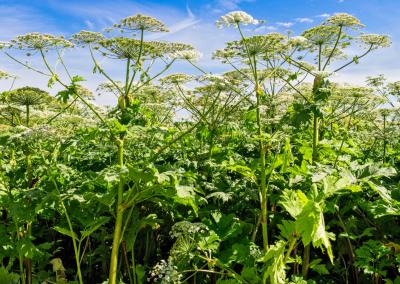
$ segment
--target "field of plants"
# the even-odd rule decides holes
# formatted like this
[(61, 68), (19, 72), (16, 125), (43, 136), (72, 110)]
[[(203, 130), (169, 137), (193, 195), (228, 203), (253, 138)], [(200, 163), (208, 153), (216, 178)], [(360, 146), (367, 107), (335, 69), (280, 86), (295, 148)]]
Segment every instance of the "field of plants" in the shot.
[[(247, 27), (261, 25), (261, 21), (242, 11), (233, 11), (219, 18), (214, 33), (229, 29), (236, 32), (236, 39), (213, 53), (213, 60), (230, 71), (217, 75), (199, 65), (200, 53), (188, 44), (152, 40), (151, 34), (168, 32), (168, 27), (154, 17), (138, 14), (122, 19), (104, 32), (80, 31), (68, 37), (38, 33), (27, 33), (1, 43), (1, 55), (22, 69), (41, 75), (49, 90), (30, 86), (14, 88), (18, 75), (1, 70), (0, 78), (10, 86), (0, 96), (0, 284), (67, 283), (204, 283), (227, 284), (395, 283), (400, 284), (400, 167), (399, 118), (400, 82), (391, 82), (382, 75), (365, 78), (365, 85), (333, 83), (332, 78), (350, 66), (362, 68), (364, 58), (375, 56), (374, 51), (391, 46), (390, 36), (364, 33), (364, 25), (351, 14), (338, 13), (297, 35), (276, 33), (247, 34)], [(94, 91), (85, 87), (85, 78), (71, 71), (64, 55), (66, 51), (79, 48), (87, 50), (87, 68), (105, 79)], [(116, 105), (102, 107), (96, 103), (94, 94), (115, 97)], [(122, 75), (114, 77), (102, 63), (111, 59)], [(175, 63), (186, 64), (190, 74), (176, 73)]]

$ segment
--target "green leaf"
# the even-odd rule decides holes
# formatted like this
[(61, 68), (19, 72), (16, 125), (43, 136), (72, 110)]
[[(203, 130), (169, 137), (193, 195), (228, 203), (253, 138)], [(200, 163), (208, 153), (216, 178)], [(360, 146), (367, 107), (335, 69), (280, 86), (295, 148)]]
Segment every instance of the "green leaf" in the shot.
[(8, 272), (4, 267), (0, 267), (0, 283), (9, 284), (15, 284), (19, 283), (19, 275), (17, 274)]
[(68, 236), (75, 239), (75, 240), (79, 241), (78, 237), (77, 236), (74, 232), (72, 232), (68, 229), (57, 226), (55, 226), (52, 228), (61, 234)]
[(267, 283), (266, 279), (269, 279), (271, 284), (283, 284), (287, 283), (286, 280), (286, 274), (285, 267), (286, 263), (284, 262), (285, 254), (285, 249), (287, 242), (281, 240), (274, 244), (270, 246), (264, 257), (263, 257), (258, 261), (264, 262), (266, 269), (263, 274), (263, 283)]
[(177, 185), (175, 186), (176, 192), (176, 197), (173, 199), (178, 203), (180, 203), (184, 205), (187, 205), (191, 206), (197, 216), (198, 208), (198, 206), (197, 206), (195, 197), (196, 195), (194, 188), (191, 186)]
[(85, 238), (90, 236), (91, 234), (109, 221), (111, 219), (108, 217), (101, 217), (91, 223), (85, 230), (81, 231), (81, 240), (85, 239)]
[(74, 76), (73, 76), (71, 81), (73, 82), (71, 83), (75, 83), (85, 81), (84, 77), (76, 75)]
[(36, 255), (40, 253), (40, 252), (35, 246), (29, 238), (25, 238), (17, 241), (17, 250), (20, 255), (26, 258), (30, 258), (31, 259), (35, 257)]
[(50, 89), (58, 80), (58, 75), (56, 74), (52, 74), (52, 75), (48, 81), (47, 87), (48, 86)]

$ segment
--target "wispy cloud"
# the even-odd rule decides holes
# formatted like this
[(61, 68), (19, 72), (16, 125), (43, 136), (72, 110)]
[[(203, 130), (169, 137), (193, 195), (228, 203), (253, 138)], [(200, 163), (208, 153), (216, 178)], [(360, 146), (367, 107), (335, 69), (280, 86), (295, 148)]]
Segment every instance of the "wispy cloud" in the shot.
[(294, 24), (293, 22), (277, 22), (276, 25), (283, 27), (288, 28), (292, 27)]
[(264, 26), (260, 26), (254, 29), (254, 32), (259, 33), (259, 32), (270, 31), (276, 31), (278, 28), (276, 26), (266, 25), (262, 25)]
[(306, 17), (302, 17), (304, 18), (296, 18), (295, 21), (301, 23), (313, 23), (314, 21), (313, 19)]
[(315, 17), (322, 18), (327, 18), (331, 16), (331, 15), (327, 13), (323, 13), (323, 14), (316, 15)]
[(255, 2), (255, 0), (217, 0), (216, 2), (216, 6), (220, 6), (219, 7), (227, 10), (231, 10), (238, 9), (240, 8), (240, 4), (243, 3)]

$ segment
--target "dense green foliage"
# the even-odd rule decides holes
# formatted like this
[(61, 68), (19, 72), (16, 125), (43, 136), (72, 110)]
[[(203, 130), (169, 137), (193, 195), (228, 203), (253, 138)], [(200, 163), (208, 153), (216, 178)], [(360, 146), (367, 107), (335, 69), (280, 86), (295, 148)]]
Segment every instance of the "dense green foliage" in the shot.
[[(124, 18), (106, 34), (82, 31), (67, 39), (51, 35), (34, 33), (20, 36), (3, 45), (4, 54), (16, 63), (43, 75), (50, 88), (56, 85), (63, 89), (54, 96), (34, 87), (12, 88), (0, 95), (0, 283), (214, 283), (218, 284), (249, 283), (400, 283), (400, 192), (398, 171), (400, 166), (399, 111), (395, 106), (400, 96), (400, 82), (387, 82), (383, 76), (366, 78), (366, 86), (339, 85), (331, 82), (331, 76), (352, 64), (362, 64), (362, 59), (377, 49), (391, 45), (387, 36), (361, 34), (362, 23), (349, 14), (338, 14), (297, 37), (274, 33), (246, 37), (241, 29), (244, 24), (264, 24), (243, 12), (232, 12), (220, 18), (217, 26), (237, 28), (239, 39), (214, 52), (214, 58), (231, 67), (231, 71), (218, 75), (209, 74), (196, 65), (197, 52), (187, 44), (145, 41), (149, 32), (166, 32), (167, 28), (158, 20), (141, 15)], [(64, 48), (85, 47), (95, 72), (108, 80), (97, 88), (98, 94), (118, 97), (116, 105), (108, 108), (95, 106), (91, 92), (84, 87), (84, 78), (70, 73), (62, 56)], [(186, 61), (198, 75), (168, 73), (176, 60)], [(120, 77), (112, 78), (97, 59), (103, 55), (122, 71)], [(42, 61), (43, 71), (26, 62), (26, 57)], [(2, 80), (16, 80), (13, 76), (0, 72)], [(60, 64), (64, 72), (57, 73), (52, 64)], [(350, 59), (345, 52), (352, 47)]]

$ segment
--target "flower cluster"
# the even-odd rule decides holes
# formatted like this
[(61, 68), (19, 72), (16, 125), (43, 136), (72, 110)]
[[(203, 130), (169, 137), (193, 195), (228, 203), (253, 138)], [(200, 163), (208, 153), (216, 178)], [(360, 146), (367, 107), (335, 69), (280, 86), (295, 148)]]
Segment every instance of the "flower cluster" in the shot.
[(54, 129), (53, 129), (48, 125), (41, 125), (30, 128), (24, 127), (20, 126), (15, 130), (22, 131), (18, 133), (11, 136), (10, 137), (10, 142), (17, 143), (22, 143), (27, 144), (32, 143), (41, 139), (50, 137), (54, 135), (55, 134)]
[(152, 17), (139, 14), (135, 14), (137, 15), (127, 17), (121, 20), (119, 24), (114, 24), (113, 27), (121, 30), (121, 32), (126, 31), (137, 31), (160, 32), (168, 32), (167, 28), (163, 23), (156, 19)]
[(124, 84), (120, 81), (114, 81), (115, 85), (112, 83), (107, 81), (99, 84), (96, 90), (99, 94), (99, 95), (105, 93), (112, 93), (117, 96), (121, 95), (120, 94), (120, 89), (121, 91), (124, 87)]
[(364, 25), (355, 17), (349, 14), (345, 13), (337, 13), (326, 20), (326, 24), (331, 25), (342, 27), (350, 27), (355, 28), (360, 27), (364, 27)]
[(233, 26), (237, 26), (240, 24), (246, 25), (251, 24), (256, 25), (262, 22), (262, 21), (254, 19), (252, 16), (245, 12), (241, 11), (233, 11), (229, 13), (228, 13), (220, 18), (216, 23), (217, 27), (220, 28)]
[(10, 43), (9, 48), (15, 48), (23, 50), (38, 50), (47, 51), (51, 49), (62, 48), (69, 48), (74, 47), (73, 43), (67, 40), (62, 36), (56, 36), (48, 34), (43, 34), (35, 32), (34, 33), (30, 33), (23, 35), (18, 36), (13, 39)]
[(164, 77), (159, 80), (162, 84), (176, 84), (185, 83), (193, 79), (192, 76), (182, 73), (173, 73), (175, 74), (171, 74)]
[(170, 57), (174, 59), (182, 59), (194, 62), (198, 61), (201, 58), (202, 54), (196, 50), (192, 49), (193, 50), (187, 49), (189, 50), (179, 50), (171, 54)]
[(336, 75), (336, 73), (327, 71), (312, 71), (312, 72), (314, 75), (315, 76), (323, 79)]
[(114, 59), (134, 59), (138, 58), (140, 52), (143, 58), (144, 57), (152, 53), (153, 49), (154, 49), (152, 45), (147, 42), (141, 42), (140, 40), (122, 37), (113, 37), (115, 38), (104, 39), (99, 41), (99, 45), (103, 48), (102, 52), (103, 56), (105, 56)]
[(198, 233), (202, 234), (206, 233), (209, 229), (208, 228), (205, 224), (201, 223), (193, 223), (186, 221), (182, 221), (177, 223), (172, 226), (170, 234), (172, 238), (177, 238), (183, 235), (187, 236), (188, 235), (194, 235)]
[(389, 83), (388, 86), (388, 90), (390, 94), (391, 95), (395, 96), (400, 97), (400, 81), (395, 81), (397, 82)]
[(254, 259), (258, 259), (263, 256), (263, 253), (257, 245), (253, 243), (251, 243), (250, 246), (250, 254)]
[(295, 47), (301, 47), (307, 45), (308, 41), (308, 39), (303, 36), (295, 36), (290, 38), (289, 39), (289, 44)]
[[(199, 56), (199, 52), (198, 54), (191, 45), (181, 43), (169, 42), (152, 41), (150, 43), (153, 48), (153, 54), (158, 57), (173, 58), (178, 58), (177, 55), (183, 56), (184, 55), (188, 58), (192, 58)], [(180, 59), (186, 59), (184, 58), (180, 57), (182, 58)]]
[(339, 28), (336, 26), (324, 25), (320, 25), (309, 29), (303, 32), (302, 35), (304, 37), (308, 40), (308, 42), (313, 44), (317, 46), (326, 44), (332, 42), (336, 40), (336, 36)]
[(385, 35), (375, 34), (363, 34), (359, 38), (362, 43), (369, 45), (374, 48), (383, 47), (388, 47), (391, 45), (391, 41), (389, 37), (390, 36)]
[(23, 88), (16, 89), (9, 93), (8, 100), (13, 103), (16, 104), (25, 106), (38, 105), (42, 104), (47, 101), (50, 100), (50, 95), (45, 91), (38, 88), (32, 87), (21, 87)]
[(103, 56), (115, 59), (137, 59), (141, 53), (141, 59), (151, 58), (149, 59), (162, 58), (169, 58), (173, 57), (172, 54), (180, 54), (182, 57), (186, 51), (186, 57), (194, 55), (192, 53), (188, 54), (187, 52), (194, 50), (192, 46), (185, 44), (179, 43), (175, 43), (156, 41), (150, 41), (148, 42), (130, 38), (120, 37), (110, 38), (99, 41), (99, 47), (96, 49), (101, 49)]
[(183, 275), (177, 271), (178, 268), (170, 261), (161, 260), (161, 261), (156, 264), (149, 273), (150, 277), (147, 279), (149, 282), (153, 280), (155, 282), (160, 281), (160, 283), (165, 284), (176, 284), (181, 283), (181, 281), (183, 277)]
[(72, 34), (71, 41), (73, 42), (77, 45), (82, 46), (99, 42), (100, 40), (104, 40), (105, 38), (101, 33), (97, 32), (87, 31), (83, 30), (79, 32), (73, 35)]

